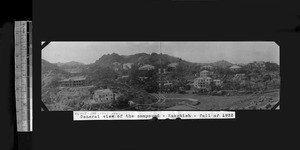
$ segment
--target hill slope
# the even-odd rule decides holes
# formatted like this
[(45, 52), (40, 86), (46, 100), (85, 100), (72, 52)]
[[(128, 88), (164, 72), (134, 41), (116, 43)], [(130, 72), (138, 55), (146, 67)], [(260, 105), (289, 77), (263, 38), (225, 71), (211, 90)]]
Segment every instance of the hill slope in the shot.
[(42, 58), (42, 63), (41, 67), (42, 73), (42, 88), (51, 86), (54, 82), (55, 81), (65, 78), (70, 76), (71, 75), (67, 72), (61, 69), (56, 65), (49, 62), (43, 59)]

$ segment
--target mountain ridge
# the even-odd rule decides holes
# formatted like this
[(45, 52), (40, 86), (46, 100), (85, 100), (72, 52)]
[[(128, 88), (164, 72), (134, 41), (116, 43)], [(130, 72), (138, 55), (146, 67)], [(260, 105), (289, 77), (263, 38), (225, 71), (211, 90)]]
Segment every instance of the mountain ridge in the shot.
[[(93, 63), (87, 64), (75, 61), (72, 61), (64, 63), (59, 62), (57, 63), (50, 63), (57, 66), (62, 69), (77, 68), (89, 68), (95, 66), (113, 68), (115, 67), (122, 68), (122, 65), (128, 63), (132, 63), (139, 66), (145, 65), (147, 64), (155, 66), (166, 67), (170, 64), (173, 63), (177, 63), (182, 65), (195, 66), (202, 66), (209, 65), (213, 67), (220, 67), (224, 68), (233, 66), (235, 64), (225, 60), (215, 61), (217, 62), (205, 63), (200, 63), (190, 62), (182, 59), (182, 58), (171, 56), (167, 54), (163, 54), (153, 53), (149, 54), (145, 53), (139, 53), (131, 55), (121, 55), (114, 53), (110, 53), (112, 54), (107, 54), (103, 55)], [(251, 63), (247, 63), (243, 65), (246, 65)], [(51, 62), (46, 61), (49, 63)]]
[(59, 67), (64, 66), (73, 66), (86, 65), (86, 64), (79, 62), (75, 61), (71, 61), (69, 62), (64, 62), (66, 63), (58, 62), (53, 64), (55, 64)]

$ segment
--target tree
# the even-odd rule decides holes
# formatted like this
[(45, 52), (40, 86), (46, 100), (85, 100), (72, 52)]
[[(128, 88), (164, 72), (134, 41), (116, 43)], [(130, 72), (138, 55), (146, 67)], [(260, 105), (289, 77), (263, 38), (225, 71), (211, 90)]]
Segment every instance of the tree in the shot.
[(116, 79), (118, 75), (117, 72), (116, 72), (112, 69), (108, 67), (97, 67), (97, 68), (95, 67), (93, 72), (89, 73), (86, 74), (89, 74), (88, 80), (89, 78), (90, 82), (95, 82), (95, 81), (97, 82), (108, 79)]
[(121, 109), (129, 107), (129, 103), (128, 103), (133, 97), (131, 95), (125, 94), (120, 96), (116, 99), (118, 100), (114, 100), (111, 105), (112, 106), (115, 108)]
[(51, 81), (49, 85), (47, 86), (50, 88), (55, 88), (59, 86), (59, 80), (62, 80), (60, 78), (56, 77), (54, 77)]
[(272, 79), (270, 75), (268, 74), (267, 74), (263, 76), (263, 82), (264, 82), (268, 81)]
[(216, 82), (210, 82), (210, 85), (211, 91), (215, 91), (216, 90), (217, 91), (221, 89), (219, 85), (218, 87), (215, 83)]
[(239, 90), (241, 87), (239, 83), (235, 81), (227, 80), (227, 81), (223, 83), (223, 89), (228, 90)]
[(267, 62), (266, 61), (265, 66), (267, 71), (279, 71), (279, 65), (275, 63)]

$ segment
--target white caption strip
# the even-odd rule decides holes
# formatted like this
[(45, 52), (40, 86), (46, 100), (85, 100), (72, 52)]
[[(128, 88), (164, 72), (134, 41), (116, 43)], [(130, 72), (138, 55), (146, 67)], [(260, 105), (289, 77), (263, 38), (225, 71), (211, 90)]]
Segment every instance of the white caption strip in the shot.
[(157, 117), (157, 119), (174, 119), (178, 118), (183, 119), (234, 119), (235, 117), (235, 112), (233, 111), (73, 111), (73, 120), (126, 120), (148, 120), (154, 118), (152, 117)]

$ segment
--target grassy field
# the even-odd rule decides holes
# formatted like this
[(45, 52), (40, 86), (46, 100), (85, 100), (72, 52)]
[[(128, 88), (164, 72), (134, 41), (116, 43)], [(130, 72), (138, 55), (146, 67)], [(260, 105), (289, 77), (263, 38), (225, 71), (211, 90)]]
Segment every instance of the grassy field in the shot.
[(202, 110), (213, 110), (234, 109), (268, 109), (272, 107), (275, 103), (279, 101), (279, 93), (277, 90), (276, 92), (260, 94), (252, 95), (227, 96), (213, 96), (205, 95), (185, 94), (164, 94), (166, 98), (170, 99), (175, 98), (189, 98), (198, 100), (201, 103), (195, 106)]

